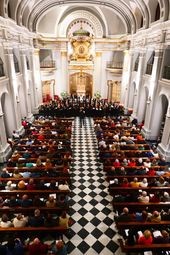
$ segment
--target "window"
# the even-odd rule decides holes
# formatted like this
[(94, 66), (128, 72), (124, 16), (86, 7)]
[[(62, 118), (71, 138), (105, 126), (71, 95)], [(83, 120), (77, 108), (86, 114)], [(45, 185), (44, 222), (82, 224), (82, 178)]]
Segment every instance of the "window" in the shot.
[(15, 72), (18, 73), (20, 72), (19, 67), (19, 65), (18, 60), (15, 54), (16, 53), (13, 53), (13, 57), (14, 61)]
[(141, 18), (140, 28), (144, 27), (143, 26), (143, 15)]
[(159, 20), (160, 18), (160, 6), (158, 2), (156, 9), (155, 16), (155, 21)]
[(4, 71), (3, 62), (1, 58), (0, 59), (0, 77), (1, 77), (5, 76)]
[(12, 18), (11, 14), (11, 10), (9, 2), (8, 5), (8, 17), (11, 18)]

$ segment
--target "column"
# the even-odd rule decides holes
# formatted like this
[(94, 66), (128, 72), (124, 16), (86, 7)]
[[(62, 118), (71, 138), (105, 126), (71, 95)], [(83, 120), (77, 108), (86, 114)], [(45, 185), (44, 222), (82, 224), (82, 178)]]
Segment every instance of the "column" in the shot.
[(21, 57), (21, 62), (23, 77), (24, 97), (25, 95), (24, 101), (26, 108), (26, 116), (28, 120), (29, 118), (29, 121), (32, 117), (33, 116), (31, 112), (30, 96), (29, 89), (29, 82), (27, 66), (26, 59), (26, 53), (25, 49), (20, 49)]
[(133, 63), (133, 51), (131, 50), (125, 50), (124, 53), (124, 59), (123, 72), (122, 76), (121, 91), (123, 91), (123, 93), (121, 93), (121, 101), (120, 99), (121, 105), (122, 103), (127, 111), (128, 109), (128, 105), (130, 89), (131, 80), (131, 76), (133, 69), (132, 71)]
[(112, 100), (113, 86), (113, 82), (110, 80), (109, 79), (107, 86), (108, 84), (108, 97), (107, 97), (109, 102), (113, 101)]
[(60, 94), (61, 92), (65, 92), (65, 91), (69, 93), (70, 92), (69, 89), (70, 89), (68, 85), (68, 66), (67, 55), (67, 51), (61, 51), (61, 84), (59, 86), (61, 87)]
[(165, 122), (162, 138), (161, 142), (158, 146), (158, 150), (159, 152), (165, 160), (169, 162), (170, 160), (170, 106), (167, 111)]
[(137, 74), (136, 79), (136, 90), (134, 95), (134, 99), (133, 110), (132, 119), (137, 118), (138, 120), (138, 115), (140, 111), (139, 107), (138, 109), (140, 98), (140, 94), (142, 82), (143, 71), (144, 65), (145, 60), (146, 52), (141, 52), (139, 58), (139, 62)]
[(34, 99), (33, 97), (34, 104), (34, 108), (33, 112), (34, 114), (38, 113), (38, 108), (40, 103), (42, 103), (42, 89), (40, 77), (40, 70), (39, 59), (36, 58), (39, 58), (39, 50), (37, 49), (33, 49), (31, 50), (30, 51), (30, 66), (32, 73), (32, 88)]
[(5, 52), (7, 68), (8, 72), (9, 82), (9, 93), (12, 106), (13, 113), (14, 119), (14, 126), (17, 128), (15, 128), (21, 135), (23, 132), (23, 128), (21, 124), (21, 115), (19, 111), (18, 110), (17, 102), (18, 92), (18, 86), (16, 74), (14, 65), (13, 56), (13, 51), (12, 47), (6, 47), (4, 50)]
[(142, 130), (143, 133), (147, 139), (155, 140), (158, 138), (160, 129), (160, 116), (158, 116), (158, 112), (160, 111), (157, 111), (158, 105), (158, 98), (157, 91), (158, 81), (160, 70), (162, 59), (163, 54), (162, 50), (159, 50), (159, 51), (155, 53), (154, 62), (153, 66), (152, 73), (149, 86), (149, 94), (148, 98), (150, 102), (148, 107), (148, 105), (147, 104), (144, 126)]
[[(102, 73), (101, 69), (102, 61), (102, 52), (96, 52), (95, 60), (94, 69), (94, 90), (93, 92), (99, 91), (101, 93), (102, 97), (102, 98), (107, 96), (103, 95), (106, 94), (107, 90), (106, 92), (106, 85), (105, 83), (103, 84), (104, 88), (103, 87), (104, 93), (102, 90)], [(104, 66), (103, 69), (104, 70), (105, 70)]]

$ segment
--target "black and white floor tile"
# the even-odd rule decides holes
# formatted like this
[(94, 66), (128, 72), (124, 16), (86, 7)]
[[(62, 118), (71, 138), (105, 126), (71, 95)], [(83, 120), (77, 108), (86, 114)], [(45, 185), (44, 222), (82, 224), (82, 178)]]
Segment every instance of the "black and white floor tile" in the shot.
[(68, 253), (72, 255), (81, 254), (91, 255), (96, 254), (109, 255), (113, 254), (118, 255), (123, 254), (120, 250), (117, 240), (118, 236), (115, 229), (115, 225), (113, 221), (113, 211), (111, 203), (112, 199), (108, 192), (108, 182), (107, 182), (100, 162), (98, 158), (97, 142), (93, 127), (93, 118), (85, 118), (85, 123), (81, 128), (79, 118), (77, 117), (74, 122), (73, 129), (72, 141), (73, 159), (71, 169), (72, 183), (70, 205), (70, 215), (74, 222), (64, 239), (68, 246)]

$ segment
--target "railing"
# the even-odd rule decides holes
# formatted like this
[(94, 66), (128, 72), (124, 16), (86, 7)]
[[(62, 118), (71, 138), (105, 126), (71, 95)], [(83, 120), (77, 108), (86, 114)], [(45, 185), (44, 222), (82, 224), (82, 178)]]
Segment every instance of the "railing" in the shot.
[(153, 64), (147, 64), (146, 73), (146, 74), (151, 75), (152, 73)]
[(44, 61), (40, 62), (40, 68), (55, 68), (56, 67), (55, 62), (54, 60), (47, 60), (49, 61)]
[(165, 66), (164, 68), (163, 77), (162, 78), (169, 80), (170, 80), (170, 66)]
[(107, 64), (107, 68), (118, 69), (123, 69), (123, 62), (116, 62), (108, 61)]

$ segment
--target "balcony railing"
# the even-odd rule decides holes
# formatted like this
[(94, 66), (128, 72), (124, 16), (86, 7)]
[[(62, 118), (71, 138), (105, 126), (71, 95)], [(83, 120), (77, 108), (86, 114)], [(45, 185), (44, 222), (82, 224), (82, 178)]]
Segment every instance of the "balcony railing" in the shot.
[(170, 66), (165, 66), (164, 68), (163, 77), (162, 78), (169, 80), (170, 80)]
[(108, 61), (107, 64), (107, 68), (118, 69), (123, 69), (123, 62), (116, 62)]
[(49, 61), (44, 61), (40, 62), (40, 68), (55, 68), (56, 67), (55, 62), (54, 60), (47, 60)]
[(146, 73), (146, 74), (151, 75), (152, 73), (153, 64), (147, 64)]

